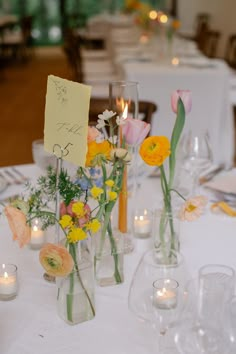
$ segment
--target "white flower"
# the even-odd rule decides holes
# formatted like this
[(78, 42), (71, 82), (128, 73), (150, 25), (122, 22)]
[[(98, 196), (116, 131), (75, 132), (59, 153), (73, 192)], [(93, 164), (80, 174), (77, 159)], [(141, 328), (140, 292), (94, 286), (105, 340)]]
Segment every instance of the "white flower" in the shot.
[(117, 125), (120, 126), (118, 125), (122, 125), (126, 124), (126, 119), (122, 117), (117, 116), (116, 121)]
[(108, 111), (107, 108), (103, 113), (98, 115), (99, 120), (97, 121), (102, 120), (108, 120), (116, 114), (116, 113), (112, 111)]
[(104, 140), (104, 134), (101, 133), (96, 139), (97, 144), (98, 143), (102, 143)]
[(98, 121), (98, 124), (96, 126), (97, 129), (101, 129), (101, 128), (105, 127), (105, 121), (101, 119), (98, 119), (97, 123)]
[(121, 159), (126, 162), (130, 162), (131, 160), (131, 156), (129, 152), (125, 149), (121, 148), (116, 148), (112, 150), (111, 151), (111, 159), (113, 159), (117, 158)]
[(115, 135), (110, 137), (109, 136), (108, 140), (111, 144), (116, 145), (118, 140), (117, 136)]

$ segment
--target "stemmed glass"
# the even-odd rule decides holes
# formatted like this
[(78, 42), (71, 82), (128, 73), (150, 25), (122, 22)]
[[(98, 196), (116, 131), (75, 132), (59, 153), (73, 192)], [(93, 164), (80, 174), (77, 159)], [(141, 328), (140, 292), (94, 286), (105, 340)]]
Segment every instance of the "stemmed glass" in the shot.
[[(124, 120), (128, 118), (138, 119), (138, 86), (137, 82), (127, 81), (116, 81), (109, 84), (109, 106), (112, 111), (116, 112), (120, 120)], [(128, 231), (128, 223), (126, 220), (126, 223), (122, 225), (118, 225), (119, 230), (124, 234), (124, 243), (125, 253), (128, 253), (132, 251), (134, 247), (130, 233)], [(132, 163), (133, 169), (132, 173), (133, 181), (133, 189), (134, 195), (136, 194), (137, 184), (137, 146), (131, 146), (132, 153)], [(123, 183), (123, 193), (126, 188), (126, 195), (122, 195), (119, 197), (124, 199), (123, 208), (123, 212), (127, 215), (128, 213), (127, 197), (128, 193), (127, 188), (127, 177), (128, 171), (126, 170), (124, 174)], [(117, 131), (112, 133), (117, 134), (121, 147), (124, 147), (125, 143), (122, 137), (122, 123)], [(124, 211), (125, 207), (127, 211)]]
[(183, 309), (183, 303), (182, 299), (180, 295), (179, 283), (174, 279), (167, 278), (159, 279), (153, 282), (153, 288), (152, 305), (154, 318), (154, 325), (159, 333), (158, 343), (159, 347), (157, 352), (161, 354), (168, 353), (174, 353), (176, 350), (175, 344), (173, 338), (170, 334), (170, 328), (175, 326), (180, 318), (180, 314)]
[(209, 136), (208, 132), (202, 129), (198, 134), (194, 134), (190, 131), (187, 135), (184, 136), (179, 148), (178, 155), (180, 170), (186, 174), (189, 177), (187, 178), (192, 180), (191, 193), (196, 192), (199, 186), (199, 180), (200, 176), (205, 170), (211, 166), (213, 159)]

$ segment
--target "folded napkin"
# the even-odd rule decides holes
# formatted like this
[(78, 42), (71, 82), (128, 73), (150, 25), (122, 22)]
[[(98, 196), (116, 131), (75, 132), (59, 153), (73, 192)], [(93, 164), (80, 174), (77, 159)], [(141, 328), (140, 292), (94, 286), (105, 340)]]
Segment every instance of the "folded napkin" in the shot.
[(214, 190), (228, 194), (235, 195), (236, 198), (236, 175), (235, 171), (234, 171), (227, 174), (220, 176), (217, 178), (204, 184), (204, 186)]

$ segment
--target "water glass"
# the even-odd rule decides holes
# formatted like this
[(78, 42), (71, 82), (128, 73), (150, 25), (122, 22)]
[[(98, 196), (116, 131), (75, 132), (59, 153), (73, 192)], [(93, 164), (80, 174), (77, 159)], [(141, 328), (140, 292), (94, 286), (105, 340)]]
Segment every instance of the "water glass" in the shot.
[(35, 163), (38, 167), (44, 171), (46, 171), (47, 167), (50, 166), (56, 167), (56, 159), (55, 155), (51, 154), (44, 150), (44, 140), (42, 139), (37, 139), (32, 142), (32, 153), (33, 159)]

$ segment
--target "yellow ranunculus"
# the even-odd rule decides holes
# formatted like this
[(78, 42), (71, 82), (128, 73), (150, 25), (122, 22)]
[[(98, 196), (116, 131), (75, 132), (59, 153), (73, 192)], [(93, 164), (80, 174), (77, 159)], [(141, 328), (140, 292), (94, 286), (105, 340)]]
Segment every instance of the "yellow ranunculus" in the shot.
[(145, 162), (149, 165), (154, 166), (161, 166), (166, 158), (170, 155), (171, 151), (170, 150), (170, 143), (168, 138), (164, 136), (151, 136), (147, 138), (146, 138), (141, 145), (139, 152), (140, 152), (140, 155)]
[(100, 196), (100, 195), (104, 193), (104, 190), (101, 188), (95, 186), (93, 187), (92, 187), (90, 191), (91, 195), (94, 199), (98, 199)]
[(84, 209), (84, 203), (80, 201), (76, 202), (72, 205), (72, 210), (79, 218), (84, 216), (86, 212)]
[(101, 223), (96, 219), (91, 220), (88, 224), (87, 222), (86, 226), (87, 230), (89, 230), (93, 233), (95, 233), (100, 229), (101, 225)]
[(64, 227), (64, 229), (72, 226), (73, 224), (71, 216), (66, 214), (67, 215), (63, 215), (60, 220), (59, 222), (62, 227), (63, 229)]
[(110, 179), (108, 180), (106, 180), (105, 183), (107, 186), (112, 187), (114, 186), (114, 181)]
[(113, 201), (117, 199), (117, 192), (111, 191), (108, 192), (109, 200), (112, 201)]
[(110, 160), (111, 145), (110, 144), (107, 140), (102, 141), (104, 142), (98, 143), (95, 141), (88, 143), (88, 149), (86, 159), (86, 167), (96, 166), (100, 166), (102, 161), (105, 161)]
[(74, 228), (68, 233), (67, 238), (70, 243), (75, 243), (82, 240), (86, 239), (87, 235), (85, 231), (81, 228)]

